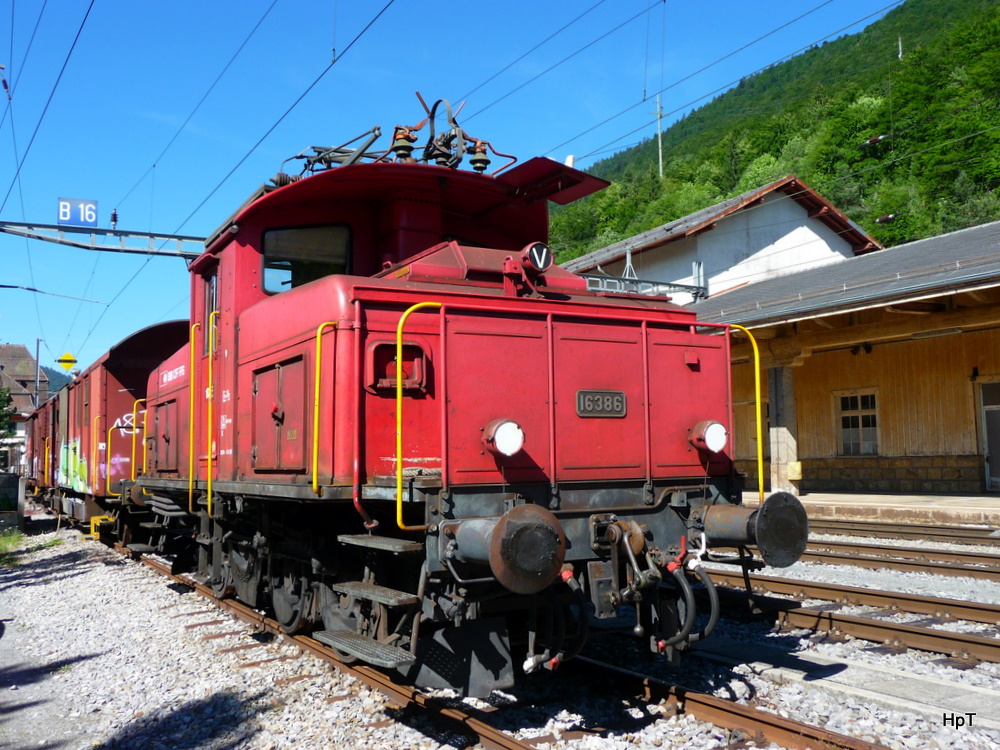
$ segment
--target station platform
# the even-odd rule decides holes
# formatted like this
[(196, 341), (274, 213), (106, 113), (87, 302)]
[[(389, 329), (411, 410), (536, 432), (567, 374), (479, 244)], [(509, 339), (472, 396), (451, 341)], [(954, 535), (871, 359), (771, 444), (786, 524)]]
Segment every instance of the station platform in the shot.
[[(807, 493), (799, 496), (810, 518), (866, 521), (890, 523), (966, 525), (986, 526), (1000, 530), (1000, 493), (987, 495), (916, 495), (894, 494), (818, 493)], [(759, 492), (746, 490), (743, 495), (744, 505), (753, 506), (759, 502)], [(765, 498), (771, 493), (765, 491)]]

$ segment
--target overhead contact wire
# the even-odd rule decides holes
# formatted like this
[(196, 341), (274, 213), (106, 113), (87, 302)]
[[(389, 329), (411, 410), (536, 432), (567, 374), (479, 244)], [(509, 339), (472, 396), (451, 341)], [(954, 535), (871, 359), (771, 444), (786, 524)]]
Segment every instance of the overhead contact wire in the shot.
[[(333, 60), (286, 110), (278, 119), (228, 173), (175, 230), (174, 234), (178, 233), (252, 154), (263, 142), (294, 109), (302, 100), (323, 78), (326, 74), (365, 34), (384, 13), (394, 4), (395, 0), (390, 0), (354, 38), (337, 58)], [(107, 305), (91, 328), (83, 342), (86, 343), (105, 315), (115, 302), (147, 266), (154, 256), (149, 255), (141, 266), (129, 279)]]
[[(761, 73), (770, 67), (803, 52), (835, 35), (853, 27), (862, 22), (879, 15), (901, 4), (904, 0), (897, 0), (879, 9), (838, 29), (811, 43), (780, 57), (750, 73), (723, 85), (663, 115), (668, 116), (675, 114), (705, 99), (727, 90), (745, 78)], [(828, 0), (820, 5), (729, 54), (669, 85), (657, 92), (661, 94), (699, 74), (750, 46), (757, 43), (828, 4), (832, 0)], [(558, 150), (604, 125), (641, 106), (644, 102), (637, 102), (547, 151), (546, 155)], [(587, 158), (648, 127), (657, 121), (653, 120), (642, 125), (597, 148), (580, 158)]]
[(469, 92), (459, 97), (459, 101), (467, 99), (474, 92), (480, 89), (488, 84), (518, 63), (546, 44), (581, 19), (590, 13), (607, 0), (599, 0), (599, 1), (569, 22), (508, 64), (484, 81), (476, 86)]
[(171, 147), (238, 57), (278, 2), (278, 0), (274, 0), (268, 7), (223, 68), (181, 125), (147, 170), (116, 205), (122, 205), (134, 191), (157, 165)]
[(266, 139), (325, 76), (364, 35), (385, 12), (394, 4), (395, 0), (390, 0), (354, 38), (340, 54), (334, 59), (329, 64), (289, 107), (227, 174), (209, 193), (177, 228), (174, 233), (178, 233), (245, 162)]
[(83, 19), (78, 29), (55, 82), (40, 116), (37, 124), (23, 156), (22, 157), (3, 201), (0, 205), (0, 215), (6, 205), (14, 186), (17, 182), (24, 164), (27, 159), (33, 144), (63, 76), (93, 7), (95, 0), (91, 0)]
[(467, 117), (466, 120), (470, 120), (494, 106), (570, 60), (600, 41), (606, 38), (651, 10), (657, 3), (655, 2), (649, 6), (620, 24), (601, 35), (553, 65), (529, 79), (502, 96)]

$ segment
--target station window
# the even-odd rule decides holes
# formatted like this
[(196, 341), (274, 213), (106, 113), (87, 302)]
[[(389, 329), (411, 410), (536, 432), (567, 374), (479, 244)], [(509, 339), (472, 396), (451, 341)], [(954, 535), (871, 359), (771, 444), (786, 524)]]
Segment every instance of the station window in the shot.
[(345, 224), (277, 229), (265, 232), (263, 242), (264, 288), (268, 293), (278, 293), (329, 275), (347, 273), (349, 269), (350, 247), (350, 230)]
[(859, 456), (878, 455), (878, 421), (877, 398), (875, 391), (855, 391), (834, 393), (834, 397), (837, 408), (839, 431), (839, 455), (848, 456)]

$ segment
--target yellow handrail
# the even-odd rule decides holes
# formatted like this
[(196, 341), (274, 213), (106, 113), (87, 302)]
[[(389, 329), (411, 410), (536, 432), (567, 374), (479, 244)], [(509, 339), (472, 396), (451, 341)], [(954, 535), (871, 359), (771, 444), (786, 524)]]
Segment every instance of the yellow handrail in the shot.
[(113, 424), (107, 431), (106, 435), (107, 445), (105, 455), (106, 487), (105, 488), (107, 495), (113, 497), (121, 497), (121, 493), (114, 493), (111, 488), (111, 464), (110, 460), (111, 456), (112, 436), (116, 428)]
[(759, 497), (762, 504), (764, 500), (763, 443), (761, 398), (760, 365), (759, 349), (754, 337), (748, 329), (736, 324), (729, 324), (731, 328), (735, 328), (747, 335), (751, 344), (754, 357), (755, 408), (756, 414), (757, 456)]
[(216, 318), (220, 315), (220, 311), (216, 310), (210, 313), (207, 325), (209, 338), (208, 357), (208, 386), (206, 390), (207, 408), (207, 479), (206, 488), (208, 517), (212, 518), (212, 506), (213, 498), (212, 493), (214, 434), (213, 416), (214, 394), (214, 369), (213, 365), (214, 359), (216, 327)]
[[(143, 423), (143, 437), (144, 435), (143, 443), (142, 460), (143, 472), (147, 466), (148, 454), (147, 424), (148, 420), (148, 408), (142, 413), (144, 414)], [(142, 492), (144, 496), (152, 496), (153, 493), (147, 492), (143, 487)]]
[(193, 491), (195, 468), (195, 393), (197, 385), (195, 374), (195, 331), (200, 327), (200, 323), (195, 323), (190, 327), (189, 342), (190, 355), (189, 372), (189, 446), (188, 479), (189, 513), (193, 514)]
[(50, 451), (51, 437), (47, 437), (43, 439), (44, 461), (44, 481), (46, 486), (51, 484), (49, 475), (50, 465)]
[[(138, 404), (147, 402), (145, 398), (135, 400), (132, 412), (133, 419), (132, 423), (131, 452), (130, 458), (131, 466), (130, 479), (134, 482), (137, 476), (135, 456), (136, 452), (136, 435), (138, 431), (138, 427), (136, 423), (138, 411)], [(143, 424), (144, 442), (145, 444), (145, 410), (144, 412), (144, 420)]]
[(313, 438), (312, 465), (312, 489), (318, 495), (322, 494), (319, 487), (319, 469), (318, 465), (319, 455), (320, 403), (321, 374), (322, 334), (325, 328), (330, 327), (337, 328), (337, 322), (328, 321), (319, 325), (316, 332), (315, 357), (315, 377), (312, 440)]
[(426, 530), (427, 525), (406, 526), (403, 521), (403, 459), (402, 450), (403, 442), (402, 438), (403, 390), (403, 345), (402, 340), (404, 325), (410, 314), (420, 309), (429, 308), (441, 309), (442, 303), (437, 302), (420, 302), (407, 309), (400, 318), (397, 328), (396, 343), (396, 492), (396, 518), (398, 528), (402, 530)]
[(92, 452), (91, 467), (92, 473), (91, 486), (94, 494), (97, 495), (98, 479), (98, 453), (99, 449), (98, 440), (98, 421), (107, 417), (105, 415), (99, 414), (94, 416), (92, 427)]

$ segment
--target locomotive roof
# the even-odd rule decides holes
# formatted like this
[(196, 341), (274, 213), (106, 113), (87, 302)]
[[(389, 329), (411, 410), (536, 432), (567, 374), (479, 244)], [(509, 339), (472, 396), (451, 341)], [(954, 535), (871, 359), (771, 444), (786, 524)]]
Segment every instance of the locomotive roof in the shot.
[(165, 352), (172, 353), (188, 342), (188, 320), (176, 320), (154, 324), (133, 333), (113, 346), (84, 371), (84, 374), (100, 366), (112, 369), (119, 366), (128, 367), (151, 366), (162, 360)]
[(254, 215), (317, 199), (330, 200), (340, 197), (365, 200), (385, 200), (403, 191), (433, 191), (440, 194), (442, 206), (449, 211), (475, 217), (485, 216), (498, 209), (516, 205), (540, 222), (547, 222), (547, 199), (560, 204), (566, 204), (604, 188), (608, 182), (544, 157), (537, 157), (495, 176), (487, 175), (430, 164), (397, 162), (357, 163), (325, 170), (281, 186), (263, 185), (206, 240), (206, 252), (217, 252), (232, 227)]

